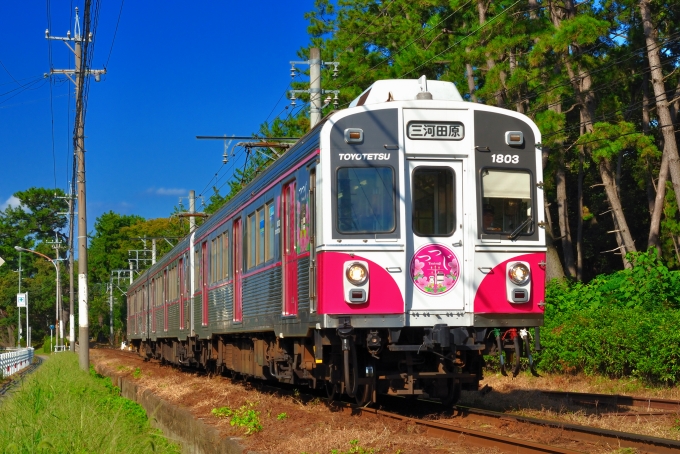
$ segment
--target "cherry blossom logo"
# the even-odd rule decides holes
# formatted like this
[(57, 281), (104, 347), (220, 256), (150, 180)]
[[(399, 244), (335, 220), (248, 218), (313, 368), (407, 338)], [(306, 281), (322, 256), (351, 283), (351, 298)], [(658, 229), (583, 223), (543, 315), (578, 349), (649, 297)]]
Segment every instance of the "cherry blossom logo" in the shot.
[(442, 295), (448, 292), (455, 286), (459, 279), (460, 273), (460, 268), (458, 260), (453, 251), (442, 245), (438, 244), (429, 244), (419, 249), (414, 255), (411, 262), (410, 271), (415, 287), (427, 294), (434, 295)]

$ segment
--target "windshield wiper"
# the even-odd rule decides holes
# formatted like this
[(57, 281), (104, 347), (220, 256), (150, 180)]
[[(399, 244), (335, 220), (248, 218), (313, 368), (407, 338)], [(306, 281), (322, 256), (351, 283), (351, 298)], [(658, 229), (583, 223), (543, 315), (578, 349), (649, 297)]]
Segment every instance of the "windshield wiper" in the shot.
[(508, 239), (513, 240), (513, 241), (517, 238), (524, 228), (528, 226), (532, 221), (532, 217), (530, 215), (524, 222), (509, 235), (508, 234)]

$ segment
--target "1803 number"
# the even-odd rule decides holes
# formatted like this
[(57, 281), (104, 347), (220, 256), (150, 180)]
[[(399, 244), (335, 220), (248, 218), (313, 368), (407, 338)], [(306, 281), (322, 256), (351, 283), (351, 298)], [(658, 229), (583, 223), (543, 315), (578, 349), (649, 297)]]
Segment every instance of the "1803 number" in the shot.
[(494, 154), (491, 155), (493, 161), (491, 162), (501, 164), (499, 163), (512, 164), (518, 164), (519, 160), (519, 156), (517, 155)]

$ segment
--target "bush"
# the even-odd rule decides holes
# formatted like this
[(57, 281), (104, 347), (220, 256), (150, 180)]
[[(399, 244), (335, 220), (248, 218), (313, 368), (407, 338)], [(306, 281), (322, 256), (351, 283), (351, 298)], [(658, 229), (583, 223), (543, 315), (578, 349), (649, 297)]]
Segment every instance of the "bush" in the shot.
[(614, 377), (633, 376), (652, 382), (673, 383), (680, 382), (680, 351), (676, 348), (680, 341), (680, 331), (673, 329), (680, 324), (680, 281), (678, 272), (668, 270), (656, 257), (654, 252), (629, 254), (634, 267), (605, 276), (599, 276), (588, 284), (552, 281), (547, 288), (545, 326), (541, 333), (543, 350), (538, 356), (540, 369), (551, 371), (598, 373)]

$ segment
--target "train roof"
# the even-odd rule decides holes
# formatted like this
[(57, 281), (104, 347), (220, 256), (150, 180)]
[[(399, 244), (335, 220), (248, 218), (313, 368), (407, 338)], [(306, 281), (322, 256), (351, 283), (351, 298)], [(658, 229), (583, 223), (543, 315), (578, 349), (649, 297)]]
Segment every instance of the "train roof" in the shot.
[(372, 104), (377, 104), (392, 101), (406, 101), (415, 100), (417, 95), (422, 92), (429, 92), (432, 96), (432, 100), (456, 101), (464, 101), (457, 89), (454, 83), (450, 82), (434, 80), (430, 81), (423, 76), (419, 79), (400, 79), (380, 80), (375, 82), (350, 103), (348, 107), (353, 107)]

